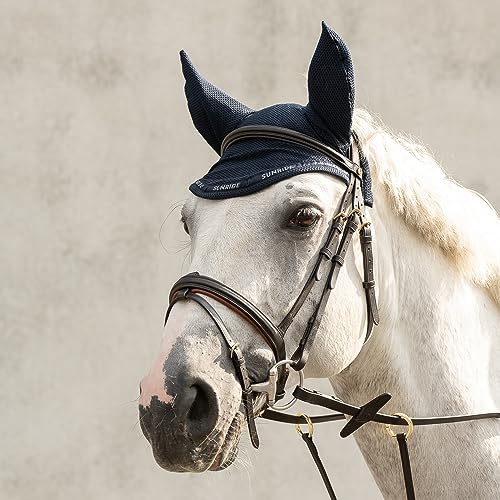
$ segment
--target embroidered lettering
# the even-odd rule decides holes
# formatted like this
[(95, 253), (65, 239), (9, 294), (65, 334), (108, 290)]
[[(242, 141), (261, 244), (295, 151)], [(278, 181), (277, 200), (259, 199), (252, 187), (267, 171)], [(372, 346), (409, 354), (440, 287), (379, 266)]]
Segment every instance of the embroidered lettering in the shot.
[(272, 170), (268, 172), (262, 174), (262, 179), (266, 179), (271, 177), (277, 174), (291, 170), (295, 168), (295, 166), (286, 166), (284, 167)]
[(229, 190), (239, 188), (240, 182), (237, 183), (227, 184), (220, 185), (216, 185), (212, 187), (212, 191)]

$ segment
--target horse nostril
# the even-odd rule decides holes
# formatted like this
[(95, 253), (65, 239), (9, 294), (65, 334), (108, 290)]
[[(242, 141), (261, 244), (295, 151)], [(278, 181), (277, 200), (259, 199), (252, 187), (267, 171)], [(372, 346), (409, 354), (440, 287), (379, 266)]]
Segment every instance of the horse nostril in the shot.
[(184, 408), (186, 408), (185, 419), (186, 429), (190, 438), (196, 440), (205, 438), (215, 427), (217, 423), (219, 412), (216, 394), (211, 386), (203, 381), (198, 380), (190, 386), (182, 398)]
[(199, 385), (195, 384), (190, 387), (196, 392), (192, 403), (187, 416), (188, 420), (195, 421), (199, 421), (208, 416), (209, 408), (209, 397), (203, 387)]

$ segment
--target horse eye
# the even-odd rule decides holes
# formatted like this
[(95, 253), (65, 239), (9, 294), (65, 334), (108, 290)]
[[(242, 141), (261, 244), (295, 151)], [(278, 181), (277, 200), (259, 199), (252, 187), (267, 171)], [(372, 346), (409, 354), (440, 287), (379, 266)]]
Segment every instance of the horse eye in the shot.
[(321, 214), (316, 208), (309, 206), (303, 206), (294, 212), (289, 219), (288, 225), (291, 227), (302, 228), (306, 229), (314, 226), (320, 218)]
[(189, 229), (186, 222), (184, 218), (181, 218), (181, 223), (183, 224), (183, 228), (187, 235), (189, 235)]

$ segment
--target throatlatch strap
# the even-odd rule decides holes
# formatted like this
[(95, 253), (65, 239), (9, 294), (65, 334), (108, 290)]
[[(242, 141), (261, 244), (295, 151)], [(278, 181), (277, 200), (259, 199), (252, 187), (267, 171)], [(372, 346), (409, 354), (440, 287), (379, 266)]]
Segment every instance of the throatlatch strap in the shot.
[(403, 473), (406, 492), (407, 496), (407, 500), (415, 500), (415, 494), (412, 476), (411, 466), (410, 461), (407, 444), (406, 433), (398, 433), (396, 436), (398, 443), (400, 452), (402, 468)]

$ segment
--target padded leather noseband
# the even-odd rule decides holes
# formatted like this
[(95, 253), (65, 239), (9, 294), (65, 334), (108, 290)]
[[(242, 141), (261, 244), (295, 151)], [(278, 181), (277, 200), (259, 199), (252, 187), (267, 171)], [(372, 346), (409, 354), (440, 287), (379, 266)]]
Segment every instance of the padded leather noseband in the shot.
[(282, 333), (280, 331), (269, 318), (248, 300), (230, 287), (210, 277), (201, 275), (195, 272), (186, 275), (181, 278), (174, 284), (170, 293), (169, 301), (171, 305), (180, 299), (184, 298), (185, 289), (189, 289), (191, 293), (204, 295), (213, 299), (234, 311), (253, 326), (260, 335), (265, 339), (272, 351), (276, 360), (286, 359), (286, 351)]

